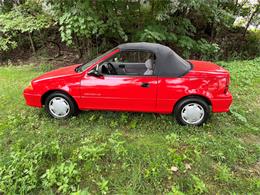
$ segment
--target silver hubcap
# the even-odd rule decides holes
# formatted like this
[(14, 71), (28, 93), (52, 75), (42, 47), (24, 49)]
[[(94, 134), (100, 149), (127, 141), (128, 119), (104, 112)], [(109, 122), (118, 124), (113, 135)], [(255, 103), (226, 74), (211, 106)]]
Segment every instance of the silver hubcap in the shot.
[(196, 103), (190, 103), (183, 107), (182, 111), (181, 112), (181, 116), (184, 121), (189, 124), (198, 124), (203, 118), (205, 114), (205, 112), (202, 106)]
[(68, 115), (70, 111), (70, 106), (69, 104), (64, 98), (60, 97), (54, 97), (54, 98), (50, 100), (49, 105), (49, 109), (52, 114), (56, 117), (60, 118), (64, 117)]

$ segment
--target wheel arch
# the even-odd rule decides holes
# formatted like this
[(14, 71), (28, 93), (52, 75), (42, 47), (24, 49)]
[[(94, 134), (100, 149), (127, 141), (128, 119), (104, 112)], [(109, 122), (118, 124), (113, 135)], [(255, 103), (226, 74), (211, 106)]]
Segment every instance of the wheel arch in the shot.
[(186, 99), (193, 98), (197, 98), (201, 99), (206, 102), (209, 106), (212, 106), (212, 103), (208, 97), (202, 95), (194, 94), (190, 94), (192, 95), (188, 95), (181, 98), (174, 104), (172, 112), (174, 113), (176, 106), (177, 104), (178, 106), (178, 103)]
[(57, 89), (59, 90), (49, 90), (42, 95), (41, 100), (41, 104), (44, 105), (45, 105), (45, 101), (48, 96), (53, 93), (57, 93), (55, 92), (61, 93), (65, 95), (66, 95), (71, 98), (71, 99), (74, 103), (77, 108), (78, 108), (78, 105), (74, 98), (67, 92), (63, 90)]

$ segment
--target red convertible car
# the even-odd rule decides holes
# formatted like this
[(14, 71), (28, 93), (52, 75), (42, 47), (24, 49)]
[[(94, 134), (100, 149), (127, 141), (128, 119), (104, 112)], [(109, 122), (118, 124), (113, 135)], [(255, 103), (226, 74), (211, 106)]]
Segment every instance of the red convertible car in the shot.
[(24, 95), (27, 105), (37, 107), (45, 107), (46, 111), (53, 117), (59, 119), (68, 117), (76, 113), (77, 110), (108, 110), (119, 111), (152, 112), (166, 114), (174, 114), (177, 122), (183, 125), (200, 125), (206, 122), (211, 112), (228, 112), (232, 101), (232, 97), (229, 91), (230, 75), (225, 69), (211, 62), (204, 61), (184, 60), (168, 47), (159, 44), (142, 42), (140, 43), (130, 43), (122, 44), (91, 61), (87, 63), (69, 66), (46, 73), (32, 80), (31, 84), (24, 90)]

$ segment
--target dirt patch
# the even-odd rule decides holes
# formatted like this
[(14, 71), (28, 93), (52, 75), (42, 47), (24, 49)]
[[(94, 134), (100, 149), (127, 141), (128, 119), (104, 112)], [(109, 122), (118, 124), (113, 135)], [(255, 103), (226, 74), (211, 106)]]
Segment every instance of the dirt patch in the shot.
[(246, 134), (242, 139), (242, 141), (248, 144), (253, 144), (260, 145), (260, 136), (258, 135), (250, 134)]
[(260, 161), (259, 159), (256, 163), (248, 167), (242, 167), (238, 165), (234, 165), (233, 170), (235, 172), (240, 175), (240, 174), (254, 177), (256, 176), (260, 176)]
[(29, 49), (15, 49), (9, 52), (0, 53), (0, 66), (12, 65), (16, 66), (17, 65), (22, 65), (33, 64), (37, 65), (44, 64), (48, 64), (59, 67), (86, 62), (87, 61), (83, 57), (79, 58), (79, 55), (76, 49), (68, 49), (68, 48), (64, 46), (58, 55), (57, 49), (53, 48), (44, 48), (44, 47), (37, 50), (36, 54), (32, 54), (31, 50)]
[(259, 176), (260, 176), (260, 160), (258, 161), (257, 162), (250, 170), (251, 171), (255, 173)]

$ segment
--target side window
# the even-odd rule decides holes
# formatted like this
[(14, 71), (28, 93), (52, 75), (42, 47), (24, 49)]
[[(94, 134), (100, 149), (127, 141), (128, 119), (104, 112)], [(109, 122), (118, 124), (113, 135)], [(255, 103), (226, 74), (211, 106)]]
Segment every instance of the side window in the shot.
[[(116, 54), (109, 59), (105, 62), (103, 62), (100, 68), (101, 68), (101, 73), (103, 74), (118, 75), (153, 75), (154, 72), (155, 56), (152, 52), (142, 51), (123, 51)], [(110, 71), (109, 68), (112, 70), (114, 71)]]

